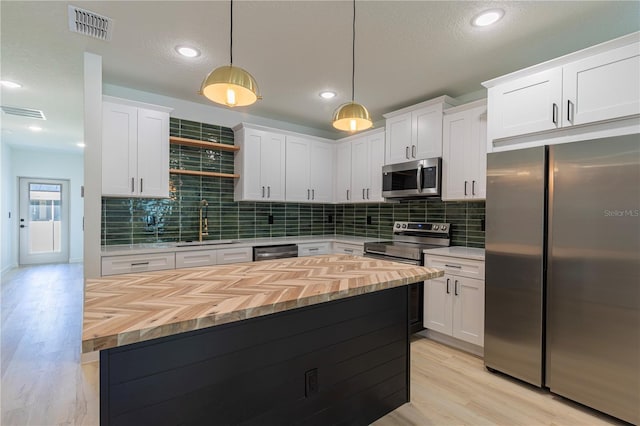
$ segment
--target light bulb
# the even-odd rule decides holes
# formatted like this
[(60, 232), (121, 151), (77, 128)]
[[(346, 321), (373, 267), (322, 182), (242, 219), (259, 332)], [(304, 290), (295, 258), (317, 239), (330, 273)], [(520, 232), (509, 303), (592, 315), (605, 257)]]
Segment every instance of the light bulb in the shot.
[(350, 130), (352, 131), (356, 131), (357, 129), (357, 123), (355, 119), (351, 119), (350, 122)]
[(232, 87), (228, 87), (227, 90), (226, 94), (227, 94), (226, 100), (226, 104), (229, 106), (235, 106), (236, 104), (236, 94)]

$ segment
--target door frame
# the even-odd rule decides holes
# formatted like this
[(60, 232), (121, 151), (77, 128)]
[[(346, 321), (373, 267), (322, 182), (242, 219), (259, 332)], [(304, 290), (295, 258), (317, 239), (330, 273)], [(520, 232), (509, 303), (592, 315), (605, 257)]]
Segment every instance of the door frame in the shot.
[[(70, 179), (42, 178), (23, 176), (18, 176), (18, 219), (17, 223), (18, 237), (18, 265), (28, 265), (50, 263), (68, 263), (70, 254)], [(31, 254), (27, 252), (28, 244), (25, 240), (29, 234), (21, 229), (22, 219), (27, 219), (24, 209), (26, 204), (28, 210), (28, 194), (29, 189), (28, 184), (32, 182), (61, 185), (60, 204), (61, 229), (60, 233), (61, 237), (61, 247), (60, 252), (51, 253)]]

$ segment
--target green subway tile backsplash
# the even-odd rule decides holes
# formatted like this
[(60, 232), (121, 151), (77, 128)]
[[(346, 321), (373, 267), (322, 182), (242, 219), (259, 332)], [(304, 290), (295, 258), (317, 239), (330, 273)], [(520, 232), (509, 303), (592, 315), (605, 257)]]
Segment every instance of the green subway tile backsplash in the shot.
[[(473, 247), (484, 247), (485, 202), (445, 202), (435, 199), (404, 201), (400, 203), (348, 204), (340, 205), (326, 204), (233, 202), (234, 179), (205, 177), (171, 174), (170, 179), (170, 199), (102, 198), (102, 245), (109, 245), (183, 241), (198, 239), (198, 228), (200, 203), (204, 198), (208, 203), (207, 211), (209, 230), (208, 240), (320, 235), (344, 235), (383, 239), (391, 238), (393, 221), (417, 221), (448, 222), (452, 224), (452, 244)], [(234, 152), (203, 149), (172, 144), (170, 150), (170, 168), (234, 173)], [(170, 123), (170, 135), (234, 145), (234, 134), (230, 128), (171, 118)], [(268, 223), (271, 215), (273, 223)]]

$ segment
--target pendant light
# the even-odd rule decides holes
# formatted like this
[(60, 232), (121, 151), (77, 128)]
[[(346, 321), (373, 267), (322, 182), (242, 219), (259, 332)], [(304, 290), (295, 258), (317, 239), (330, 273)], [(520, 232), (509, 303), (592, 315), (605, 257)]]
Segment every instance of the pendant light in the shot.
[(258, 93), (258, 87), (256, 81), (250, 73), (243, 69), (233, 65), (233, 0), (230, 0), (230, 64), (219, 67), (213, 70), (205, 79), (202, 84), (201, 93), (211, 101), (231, 107), (252, 105), (257, 100), (262, 98)]
[(342, 105), (334, 112), (333, 119), (333, 126), (339, 130), (354, 132), (364, 130), (370, 128), (373, 124), (368, 111), (363, 105), (354, 102), (355, 60), (355, 0), (353, 0), (353, 13), (352, 36), (352, 92), (351, 101)]

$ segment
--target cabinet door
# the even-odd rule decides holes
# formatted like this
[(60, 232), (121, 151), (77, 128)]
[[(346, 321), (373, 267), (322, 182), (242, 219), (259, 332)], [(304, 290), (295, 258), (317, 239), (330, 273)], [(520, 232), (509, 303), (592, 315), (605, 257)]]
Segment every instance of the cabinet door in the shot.
[(636, 43), (619, 48), (572, 63), (563, 68), (563, 90), (564, 112), (562, 116), (563, 126), (577, 125), (633, 115), (640, 114), (640, 43)]
[(352, 147), (351, 142), (347, 141), (348, 142), (343, 142), (337, 145), (336, 150), (336, 159), (335, 163), (336, 169), (335, 202), (347, 202), (352, 200), (351, 182), (352, 166), (351, 151)]
[(191, 251), (175, 252), (175, 258), (176, 268), (184, 268), (204, 266), (211, 266), (217, 264), (217, 254), (216, 250), (195, 250)]
[(311, 198), (312, 202), (325, 203), (333, 201), (333, 188), (334, 170), (333, 155), (334, 145), (318, 141), (314, 141), (311, 145), (310, 168), (310, 176)]
[(453, 337), (463, 340), (476, 345), (483, 346), (484, 342), (484, 281), (482, 280), (455, 276), (451, 276), (453, 283)]
[(265, 132), (249, 129), (244, 129), (242, 138), (240, 155), (242, 156), (242, 168), (238, 171), (242, 177), (242, 193), (237, 199), (264, 201), (266, 198), (266, 189), (261, 181), (262, 167), (261, 151), (262, 141), (266, 139)]
[(472, 182), (471, 191), (471, 197), (474, 199), (486, 199), (486, 179), (487, 157), (486, 151), (487, 147), (487, 111), (486, 107), (481, 107), (470, 111), (471, 127), (471, 133), (470, 144), (468, 148), (467, 163), (468, 164), (469, 176)]
[(410, 155), (412, 159), (421, 159), (438, 157), (442, 157), (442, 130), (443, 108), (442, 104), (438, 104), (412, 112), (412, 144), (410, 148)]
[(442, 200), (464, 200), (467, 196), (469, 184), (467, 174), (467, 160), (466, 145), (471, 137), (471, 124), (468, 111), (462, 111), (462, 112), (445, 116), (443, 120), (444, 131), (443, 134), (443, 187)]
[(428, 280), (424, 282), (424, 327), (448, 335), (452, 335), (452, 309), (453, 277), (448, 275), (439, 278)]
[(352, 141), (352, 186), (353, 194), (352, 201), (357, 202), (366, 202), (366, 190), (368, 187), (370, 179), (370, 173), (369, 154), (368, 150), (367, 139), (363, 137)]
[(312, 141), (298, 137), (286, 136), (286, 201), (311, 201), (310, 169), (311, 149)]
[(169, 115), (163, 112), (145, 109), (138, 109), (137, 156), (137, 174), (138, 192), (141, 197), (169, 198)]
[(102, 161), (102, 195), (109, 196), (122, 196), (129, 197), (137, 194), (138, 188), (136, 180), (137, 172), (137, 139), (138, 135), (137, 124), (137, 108), (103, 101), (103, 122)]
[(230, 264), (242, 262), (249, 262), (253, 260), (253, 247), (239, 247), (241, 248), (223, 249), (219, 249), (216, 254), (217, 256), (216, 260), (218, 265)]
[(367, 201), (375, 201), (382, 202), (385, 200), (382, 196), (382, 167), (384, 163), (384, 146), (385, 132), (380, 132), (378, 133), (367, 137), (367, 141), (369, 164), (369, 181), (367, 187), (366, 195)]
[(261, 164), (260, 172), (262, 186), (265, 186), (265, 199), (271, 201), (285, 201), (285, 140), (284, 135), (269, 132), (265, 132), (265, 136), (261, 142), (260, 156), (261, 158), (260, 164)]
[(385, 164), (403, 163), (410, 160), (410, 147), (412, 139), (412, 124), (411, 113), (407, 113), (402, 115), (386, 119), (385, 125), (386, 137)]
[(488, 95), (490, 100), (490, 110), (488, 114), (491, 119), (489, 132), (491, 140), (554, 129), (560, 127), (560, 116), (562, 112), (561, 98), (562, 90), (562, 68), (555, 68), (490, 88)]

